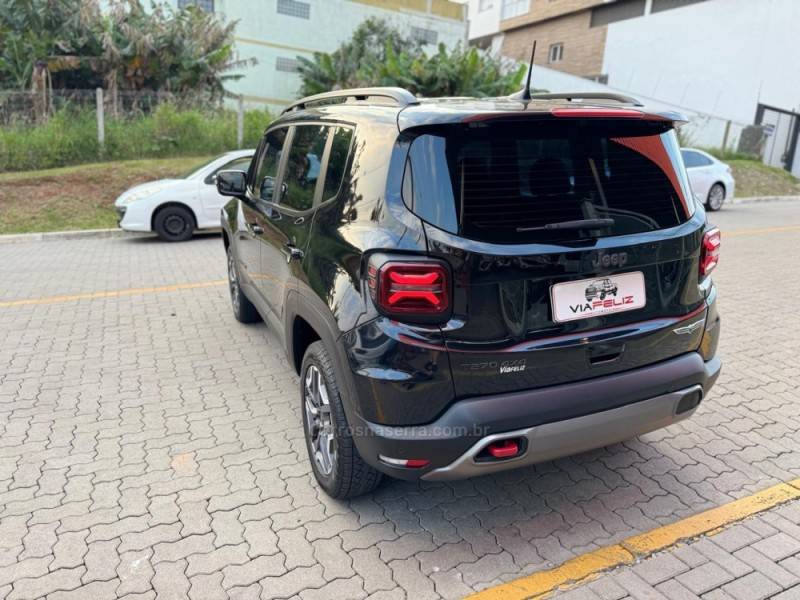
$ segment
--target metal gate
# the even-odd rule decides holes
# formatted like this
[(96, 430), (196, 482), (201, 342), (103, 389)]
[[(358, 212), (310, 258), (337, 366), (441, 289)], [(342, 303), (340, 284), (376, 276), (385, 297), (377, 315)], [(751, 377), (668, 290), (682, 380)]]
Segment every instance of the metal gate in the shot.
[(764, 127), (764, 132), (767, 137), (764, 145), (763, 162), (771, 166), (779, 167), (791, 172), (796, 176), (800, 177), (800, 154), (797, 149), (800, 133), (800, 114), (766, 105), (758, 104), (755, 123)]

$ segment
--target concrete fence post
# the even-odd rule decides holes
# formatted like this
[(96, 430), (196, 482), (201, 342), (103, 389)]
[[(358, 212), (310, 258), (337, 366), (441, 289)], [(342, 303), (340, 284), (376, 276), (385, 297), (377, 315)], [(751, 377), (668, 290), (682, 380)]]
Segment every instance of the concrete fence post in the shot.
[(99, 87), (96, 90), (96, 108), (97, 130), (97, 139), (98, 141), (100, 154), (102, 155), (104, 150), (105, 137), (104, 120), (104, 106), (103, 89)]
[(240, 94), (238, 98), (237, 115), (237, 148), (241, 149), (243, 147), (244, 135), (244, 96)]
[(725, 127), (722, 145), (722, 150), (723, 152), (727, 151), (728, 142), (730, 133), (731, 126), (731, 122), (732, 121), (728, 120)]

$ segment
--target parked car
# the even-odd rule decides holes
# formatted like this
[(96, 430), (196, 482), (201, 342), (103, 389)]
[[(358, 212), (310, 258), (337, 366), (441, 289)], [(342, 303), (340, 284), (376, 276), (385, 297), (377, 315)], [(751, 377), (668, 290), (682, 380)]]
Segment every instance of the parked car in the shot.
[(690, 183), (693, 191), (705, 205), (706, 209), (710, 211), (716, 211), (721, 209), (725, 200), (734, 197), (735, 183), (731, 167), (704, 151), (691, 148), (685, 148), (680, 151), (689, 176)]
[(216, 174), (223, 169), (247, 169), (254, 153), (253, 149), (228, 152), (194, 169), (185, 176), (180, 178), (157, 180), (135, 186), (127, 190), (116, 199), (115, 206), (119, 216), (118, 225), (126, 231), (156, 232), (161, 239), (171, 242), (184, 241), (191, 238), (196, 229), (219, 228), (219, 212), (227, 199), (216, 191)]
[[(346, 498), (374, 489), (383, 474), (402, 479), (449, 480), (533, 464), (624, 440), (690, 417), (714, 383), (722, 366), (716, 354), (720, 325), (711, 273), (718, 261), (720, 235), (693, 199), (673, 128), (680, 115), (650, 112), (624, 97), (538, 95), (532, 98), (420, 99), (400, 88), (370, 88), (326, 93), (296, 101), (266, 130), (250, 170), (220, 170), (217, 183), (220, 193), (233, 197), (220, 212), (233, 312), (239, 322), (267, 321), (299, 376), (299, 399), (309, 458), (317, 481), (331, 497)], [(586, 289), (598, 283), (612, 297), (585, 299)]]

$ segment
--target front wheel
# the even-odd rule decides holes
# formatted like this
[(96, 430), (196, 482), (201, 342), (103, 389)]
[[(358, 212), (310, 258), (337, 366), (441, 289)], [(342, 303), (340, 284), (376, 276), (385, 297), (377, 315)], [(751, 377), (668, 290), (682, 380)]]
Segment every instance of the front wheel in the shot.
[(709, 192), (706, 204), (706, 208), (710, 211), (717, 211), (721, 209), (725, 199), (725, 188), (719, 183), (715, 183), (711, 188)]
[(322, 342), (318, 340), (309, 346), (303, 358), (301, 372), (301, 392), (302, 414), (306, 444), (313, 472), (320, 486), (333, 498), (342, 499), (355, 497), (373, 491), (380, 483), (382, 475), (362, 459), (355, 445), (343, 408), (333, 362)]
[(191, 238), (193, 234), (195, 226), (194, 217), (190, 210), (182, 206), (173, 205), (164, 207), (158, 210), (153, 220), (154, 229), (157, 234), (162, 240), (170, 242), (176, 242), (185, 241)]
[(241, 288), (236, 260), (230, 245), (227, 250), (228, 277), (229, 289), (234, 316), (240, 323), (253, 323), (260, 320), (260, 316), (256, 308), (245, 295)]

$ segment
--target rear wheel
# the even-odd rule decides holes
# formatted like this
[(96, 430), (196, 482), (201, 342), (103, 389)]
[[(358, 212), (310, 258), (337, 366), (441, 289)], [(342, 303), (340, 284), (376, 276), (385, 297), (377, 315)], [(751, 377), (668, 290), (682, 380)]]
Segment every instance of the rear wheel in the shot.
[(238, 271), (234, 254), (229, 246), (227, 250), (228, 276), (229, 288), (234, 316), (240, 323), (253, 323), (260, 321), (260, 315), (255, 307), (244, 294), (240, 286)]
[(717, 211), (722, 208), (725, 198), (725, 189), (723, 185), (719, 183), (715, 183), (709, 191), (706, 203), (706, 208), (710, 211)]
[(164, 241), (173, 242), (185, 241), (191, 238), (193, 234), (195, 226), (194, 217), (190, 210), (181, 206), (167, 206), (158, 210), (153, 221), (154, 228), (159, 237)]
[(309, 345), (303, 358), (301, 372), (301, 391), (302, 415), (307, 448), (313, 472), (320, 486), (333, 498), (342, 499), (351, 498), (372, 491), (380, 484), (382, 475), (362, 459), (354, 443), (343, 408), (333, 363), (321, 340)]

